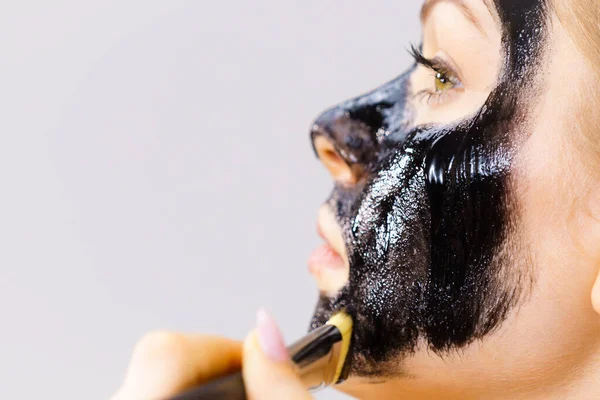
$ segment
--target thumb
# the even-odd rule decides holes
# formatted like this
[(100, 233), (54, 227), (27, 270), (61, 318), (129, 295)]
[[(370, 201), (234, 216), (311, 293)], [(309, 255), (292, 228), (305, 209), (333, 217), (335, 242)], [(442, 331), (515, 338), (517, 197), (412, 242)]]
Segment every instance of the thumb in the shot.
[(312, 398), (294, 370), (279, 330), (274, 320), (262, 308), (257, 315), (257, 329), (249, 334), (244, 343), (243, 354), (243, 377), (245, 382), (248, 398), (252, 400), (288, 399), (293, 400), (303, 400)]

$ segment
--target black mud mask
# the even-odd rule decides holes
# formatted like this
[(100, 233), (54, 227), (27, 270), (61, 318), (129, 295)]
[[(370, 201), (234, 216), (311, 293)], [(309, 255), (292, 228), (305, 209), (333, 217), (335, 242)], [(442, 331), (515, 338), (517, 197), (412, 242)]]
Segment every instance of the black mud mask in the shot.
[(517, 223), (514, 218), (515, 201), (511, 195), (511, 169), (515, 156), (517, 138), (527, 138), (527, 106), (521, 99), (526, 87), (531, 88), (545, 32), (545, 5), (543, 0), (496, 0), (495, 5), (503, 27), (504, 61), (498, 84), (480, 111), (453, 126), (411, 126), (409, 77), (414, 69), (370, 93), (330, 109), (318, 118), (311, 133), (313, 139), (320, 135), (327, 137), (351, 168), (363, 177), (352, 189), (337, 184), (328, 202), (343, 229), (350, 265), (349, 282), (334, 298), (320, 297), (311, 327), (319, 327), (338, 309), (346, 309), (355, 319), (351, 373), (364, 376), (378, 376), (402, 373), (399, 360), (417, 350), (417, 343), (423, 342), (437, 354), (463, 347), (488, 334), (501, 325), (510, 310), (518, 304), (528, 286), (526, 273), (511, 260), (516, 252), (510, 234)]

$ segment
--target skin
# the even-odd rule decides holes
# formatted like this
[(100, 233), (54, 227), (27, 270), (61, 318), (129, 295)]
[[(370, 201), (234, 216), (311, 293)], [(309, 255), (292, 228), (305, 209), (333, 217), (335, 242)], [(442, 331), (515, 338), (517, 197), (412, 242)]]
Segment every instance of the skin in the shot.
[[(502, 210), (504, 231), (514, 240), (496, 240), (491, 247), (496, 255), (506, 253), (496, 269), (493, 263), (485, 264), (494, 280), (488, 291), (497, 295), (513, 287), (518, 296), (506, 305), (506, 312), (495, 317), (489, 330), (475, 329), (458, 338), (447, 332), (428, 334), (430, 326), (409, 320), (401, 322), (415, 327), (416, 334), (401, 342), (390, 336), (391, 348), (370, 342), (360, 326), (377, 320), (373, 307), (352, 285), (364, 287), (357, 278), (365, 263), (358, 263), (348, 242), (348, 230), (330, 202), (320, 210), (319, 221), (325, 237), (342, 258), (342, 267), (312, 269), (323, 296), (313, 325), (338, 306), (350, 307), (358, 324), (351, 377), (338, 388), (358, 398), (465, 399), (572, 399), (587, 399), (600, 397), (600, 247), (600, 187), (597, 176), (582, 160), (572, 141), (577, 124), (598, 124), (575, 116), (585, 100), (579, 97), (580, 89), (590, 84), (592, 71), (552, 12), (545, 15), (545, 36), (523, 90), (519, 88), (518, 124), (510, 129), (510, 172), (503, 177), (510, 200)], [(504, 62), (503, 29), (495, 12), (490, 13), (481, 0), (466, 0), (472, 18), (468, 18), (457, 4), (447, 1), (434, 5), (424, 21), (423, 53), (427, 58), (441, 54), (459, 68), (462, 85), (434, 101), (410, 101), (403, 109), (410, 109), (410, 126), (455, 126), (477, 113), (501, 80)], [(240, 362), (240, 345), (214, 338), (161, 334), (144, 339), (136, 350), (126, 381), (116, 399), (161, 397), (222, 374)], [(306, 395), (279, 353), (255, 338), (257, 334), (276, 339), (259, 326), (259, 332), (251, 334), (245, 343), (244, 368), (246, 381), (254, 398), (301, 398)], [(362, 183), (382, 168), (339, 144), (355, 124), (338, 116), (335, 135), (313, 135), (315, 150), (336, 181), (337, 193), (363, 190)], [(419, 65), (407, 74), (412, 95), (419, 89), (433, 88), (432, 71)], [(429, 277), (431, 267), (414, 266), (413, 282)], [(425, 291), (403, 299), (402, 309), (407, 301), (431, 299)], [(157, 376), (156, 387), (147, 387), (148, 378)], [(208, 349), (218, 349), (228, 356), (214, 356)], [(373, 334), (394, 332), (385, 325)], [(436, 304), (431, 314), (444, 311), (444, 305)], [(419, 199), (430, 199), (431, 192), (424, 191)], [(469, 312), (460, 327), (468, 326)], [(382, 352), (369, 352), (371, 345)], [(368, 141), (360, 149), (370, 149)]]

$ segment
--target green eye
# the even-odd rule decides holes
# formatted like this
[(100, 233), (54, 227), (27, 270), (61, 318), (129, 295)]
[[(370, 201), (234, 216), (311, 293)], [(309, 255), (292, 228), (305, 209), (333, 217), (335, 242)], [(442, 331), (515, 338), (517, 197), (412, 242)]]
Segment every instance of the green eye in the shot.
[(445, 73), (440, 71), (436, 71), (435, 76), (435, 91), (438, 92), (443, 92), (451, 89), (454, 88), (455, 84), (454, 83)]
[(417, 47), (412, 46), (410, 52), (417, 64), (421, 65), (433, 72), (434, 82), (434, 87), (427, 85), (428, 87), (415, 93), (415, 97), (418, 97), (428, 105), (440, 105), (448, 101), (450, 101), (455, 89), (463, 88), (463, 84), (451, 62), (447, 61), (440, 57), (436, 57), (432, 59), (426, 58)]

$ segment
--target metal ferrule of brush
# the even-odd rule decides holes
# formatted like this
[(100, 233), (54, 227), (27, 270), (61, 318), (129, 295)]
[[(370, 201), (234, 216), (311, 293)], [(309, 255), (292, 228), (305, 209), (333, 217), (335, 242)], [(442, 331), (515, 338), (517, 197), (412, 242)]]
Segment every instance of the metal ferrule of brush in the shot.
[(325, 325), (312, 331), (303, 338), (289, 346), (288, 350), (300, 377), (305, 384), (310, 390), (314, 390), (340, 382), (342, 379), (336, 376), (342, 342), (342, 335), (337, 327), (333, 325)]

